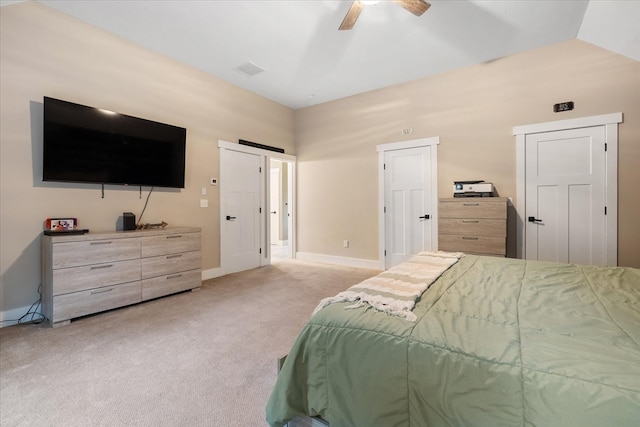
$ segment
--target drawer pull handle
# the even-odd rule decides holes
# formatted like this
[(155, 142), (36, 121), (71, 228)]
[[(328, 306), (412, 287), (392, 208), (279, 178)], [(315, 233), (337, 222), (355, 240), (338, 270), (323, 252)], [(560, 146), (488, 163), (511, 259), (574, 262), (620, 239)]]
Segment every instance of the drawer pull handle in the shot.
[(90, 268), (91, 270), (102, 269), (109, 268), (113, 267), (113, 264), (109, 264), (107, 265), (91, 266)]
[(110, 244), (113, 242), (111, 241), (93, 241), (95, 242), (90, 242), (90, 245), (105, 245)]
[(477, 223), (480, 221), (478, 220), (462, 220), (463, 223)]
[(172, 235), (170, 236), (166, 236), (166, 240), (167, 239), (182, 238), (182, 235)]
[(178, 258), (182, 257), (182, 254), (176, 254), (174, 255), (170, 255), (165, 258), (167, 259)]
[(107, 288), (109, 289), (101, 290), (96, 290), (91, 292), (91, 295), (93, 295), (105, 293), (113, 291), (114, 288)]
[(462, 239), (467, 240), (478, 240), (478, 237), (473, 237), (463, 236)]
[(168, 276), (165, 278), (168, 280), (172, 279), (179, 278), (183, 275), (181, 274), (176, 274)]
[(463, 203), (463, 206), (479, 206), (479, 203)]

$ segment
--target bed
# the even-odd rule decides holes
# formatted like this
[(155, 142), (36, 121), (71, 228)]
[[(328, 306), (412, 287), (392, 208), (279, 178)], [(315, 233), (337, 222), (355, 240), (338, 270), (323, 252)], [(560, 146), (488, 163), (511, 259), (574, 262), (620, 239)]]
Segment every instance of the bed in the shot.
[(369, 305), (350, 302), (332, 302), (315, 313), (300, 333), (282, 367), (266, 408), (267, 422), (273, 427), (278, 427), (297, 416), (317, 416), (335, 427), (536, 426), (540, 427), (607, 426), (623, 427), (640, 426), (640, 269), (588, 266), (465, 255), (442, 273), (414, 303), (415, 320), (383, 312)]

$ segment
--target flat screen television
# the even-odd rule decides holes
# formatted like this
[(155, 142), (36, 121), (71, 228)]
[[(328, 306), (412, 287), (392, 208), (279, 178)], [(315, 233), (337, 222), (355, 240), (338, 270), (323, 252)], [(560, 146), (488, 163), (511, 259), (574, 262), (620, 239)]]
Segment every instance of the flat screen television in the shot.
[(43, 181), (87, 183), (184, 188), (186, 141), (186, 129), (171, 125), (125, 115), (109, 111), (44, 96), (43, 163)]

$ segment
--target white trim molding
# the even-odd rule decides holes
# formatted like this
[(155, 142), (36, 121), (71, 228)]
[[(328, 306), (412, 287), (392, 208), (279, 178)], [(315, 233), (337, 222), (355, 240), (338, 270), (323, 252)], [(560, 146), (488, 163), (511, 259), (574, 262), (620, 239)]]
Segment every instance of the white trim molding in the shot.
[(303, 261), (327, 264), (331, 264), (359, 268), (378, 270), (383, 270), (380, 267), (380, 262), (376, 260), (370, 260), (335, 256), (329, 255), (304, 252), (297, 252), (296, 259)]
[(621, 123), (623, 120), (623, 115), (621, 111), (617, 113), (614, 113), (580, 118), (576, 118), (556, 121), (546, 122), (535, 124), (516, 126), (513, 129), (513, 135), (520, 135), (544, 132), (587, 127)]
[(204, 270), (203, 269), (201, 273), (202, 279), (202, 281), (224, 276), (225, 275), (222, 269), (223, 268), (217, 267), (219, 268), (215, 268)]
[(31, 318), (31, 315), (26, 315), (31, 309), (35, 309), (39, 310), (34, 314), (34, 320), (39, 321), (43, 315), (42, 316), (42, 311), (41, 306), (37, 307), (33, 304), (31, 305), (17, 308), (3, 311), (0, 312), (0, 328), (12, 326), (17, 325), (19, 320), (24, 316), (25, 318), (22, 323), (28, 323)]

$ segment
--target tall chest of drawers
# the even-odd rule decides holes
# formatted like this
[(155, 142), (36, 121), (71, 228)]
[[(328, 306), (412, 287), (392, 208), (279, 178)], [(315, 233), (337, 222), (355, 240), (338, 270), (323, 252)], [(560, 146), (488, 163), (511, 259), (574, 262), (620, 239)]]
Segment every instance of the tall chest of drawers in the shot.
[(53, 326), (68, 324), (71, 319), (132, 304), (186, 290), (199, 288), (201, 284), (201, 245), (199, 228), (182, 227), (176, 228), (142, 230), (126, 232), (89, 233), (84, 235), (52, 236), (43, 235), (42, 240), (42, 277), (43, 283), (41, 300), (44, 315)]
[(490, 197), (492, 198), (448, 198), (440, 199), (439, 206), (439, 249), (445, 251), (463, 252), (467, 253), (505, 257), (506, 253), (507, 221), (507, 198)]

